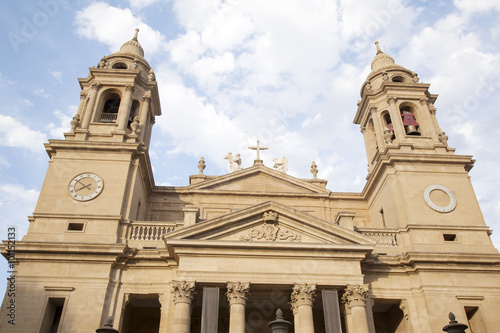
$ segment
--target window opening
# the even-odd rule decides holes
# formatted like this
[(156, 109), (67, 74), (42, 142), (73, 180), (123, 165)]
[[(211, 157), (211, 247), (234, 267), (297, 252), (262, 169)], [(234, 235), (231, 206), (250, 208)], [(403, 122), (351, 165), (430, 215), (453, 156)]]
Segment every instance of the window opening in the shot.
[(127, 65), (123, 63), (120, 62), (118, 63), (113, 64), (112, 68), (115, 69), (127, 69)]
[(115, 122), (117, 118), (118, 113), (120, 104), (120, 97), (116, 94), (114, 94), (108, 98), (104, 104), (101, 116), (100, 122), (111, 123)]
[(403, 106), (402, 108), (401, 106), (401, 114), (404, 127), (407, 135), (413, 135), (418, 136), (420, 135), (419, 126), (419, 125), (416, 120), (411, 108), (407, 106)]
[(49, 298), (46, 309), (40, 332), (45, 333), (57, 333), (60, 327), (65, 300), (64, 298)]
[(444, 240), (445, 241), (449, 242), (457, 240), (456, 239), (456, 234), (443, 234)]

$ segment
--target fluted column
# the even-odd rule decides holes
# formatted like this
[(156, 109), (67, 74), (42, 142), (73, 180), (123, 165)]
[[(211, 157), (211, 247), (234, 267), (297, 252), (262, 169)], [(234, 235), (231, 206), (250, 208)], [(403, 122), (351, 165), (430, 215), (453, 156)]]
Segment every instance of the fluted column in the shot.
[(85, 112), (83, 120), (81, 126), (82, 129), (87, 129), (89, 126), (91, 119), (95, 106), (96, 101), (98, 92), (102, 84), (96, 83), (91, 85), (91, 89), (89, 102), (85, 110)]
[(299, 326), (299, 322), (298, 309), (294, 304), (290, 303), (292, 312), (294, 317), (294, 333), (300, 333)]
[(139, 140), (140, 142), (144, 141), (144, 139), (146, 124), (148, 118), (149, 112), (149, 105), (151, 98), (151, 94), (152, 93), (148, 92), (144, 95), (143, 99), (143, 103), (142, 107), (139, 122), (140, 120), (140, 125)]
[(174, 295), (173, 299), (174, 305), (174, 311), (173, 332), (180, 333), (190, 333), (191, 321), (191, 306), (192, 300), (194, 296), (195, 282), (177, 281), (172, 281), (172, 292)]
[[(316, 285), (302, 284), (295, 284), (291, 296), (291, 305), (297, 308), (296, 312), (298, 317), (298, 332), (303, 333), (314, 333), (314, 324), (312, 306), (315, 297)], [(295, 329), (297, 330), (297, 326)]]
[(132, 98), (132, 94), (134, 89), (134, 85), (127, 85), (125, 88), (125, 93), (120, 103), (117, 122), (118, 126), (117, 130), (120, 131), (124, 131), (126, 127), (128, 119), (130, 112)]
[(227, 289), (226, 296), (228, 300), (230, 307), (230, 314), (229, 333), (245, 333), (245, 313), (246, 301), (248, 297), (249, 293), (250, 283), (243, 283), (239, 282), (233, 283), (229, 282), (227, 285)]
[(366, 313), (366, 298), (369, 290), (368, 285), (347, 285), (342, 300), (349, 308), (351, 312), (353, 331), (357, 333), (369, 333), (368, 324)]

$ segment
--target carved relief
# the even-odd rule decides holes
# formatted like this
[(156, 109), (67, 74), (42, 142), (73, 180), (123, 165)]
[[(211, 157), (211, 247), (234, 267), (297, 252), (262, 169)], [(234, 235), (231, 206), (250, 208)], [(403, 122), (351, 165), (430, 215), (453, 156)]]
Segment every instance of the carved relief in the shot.
[(290, 305), (295, 308), (301, 305), (308, 305), (312, 306), (316, 296), (316, 284), (309, 284), (295, 284), (292, 291), (291, 296), (291, 300)]
[(195, 292), (194, 293), (195, 286), (195, 282), (179, 281), (172, 281), (172, 292), (174, 295), (173, 302), (176, 303), (191, 303), (192, 299), (194, 298)]
[(234, 283), (228, 282), (226, 296), (229, 303), (230, 304), (246, 304), (246, 301), (249, 295), (249, 293), (250, 283), (244, 283), (238, 282)]
[(347, 285), (345, 291), (344, 295), (342, 297), (342, 302), (348, 305), (349, 309), (356, 306), (361, 306), (366, 307), (366, 298), (369, 290), (368, 285), (361, 285)]
[(278, 241), (301, 242), (301, 235), (289, 230), (280, 230), (279, 226), (272, 224), (265, 223), (259, 227), (253, 228), (248, 231), (246, 235), (241, 235), (240, 240), (248, 241), (255, 240)]

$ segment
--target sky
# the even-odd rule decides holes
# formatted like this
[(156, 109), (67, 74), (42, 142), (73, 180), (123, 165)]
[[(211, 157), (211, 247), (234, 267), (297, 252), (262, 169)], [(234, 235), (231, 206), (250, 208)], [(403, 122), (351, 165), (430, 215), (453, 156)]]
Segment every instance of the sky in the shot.
[[(159, 87), (163, 115), (156, 118), (150, 153), (156, 185), (187, 186), (190, 175), (197, 174), (200, 156), (205, 158), (207, 175), (222, 175), (229, 172), (229, 162), (222, 157), (229, 152), (241, 154), (243, 167), (252, 166), (256, 152), (248, 150), (258, 140), (269, 149), (260, 154), (266, 166), (273, 167), (272, 158), (288, 158), (288, 174), (300, 178), (311, 178), (311, 161), (317, 162), (319, 178), (328, 180), (327, 189), (336, 192), (360, 192), (366, 183), (367, 163), (363, 137), (354, 121), (361, 86), (370, 72), (370, 64), (376, 52), (374, 41), (379, 41), (383, 51), (392, 56), (398, 64), (418, 73), (422, 82), (431, 83), (430, 92), (440, 95), (436, 103), (438, 123), (449, 137), (448, 143), (461, 155), (473, 155), (476, 162), (470, 176), (486, 222), (494, 230), (492, 241), (500, 248), (500, 186), (499, 163), (500, 122), (497, 109), (500, 102), (500, 2), (496, 0), (416, 1), (394, 0), (142, 0), (114, 1), (25, 0), (0, 2), (0, 101), (0, 235), (6, 240), (8, 226), (15, 227), (17, 240), (26, 233), (47, 168), (48, 158), (43, 145), (50, 139), (62, 139), (78, 106), (80, 89), (77, 79), (87, 77), (89, 67), (96, 66), (101, 58), (119, 50), (121, 45), (132, 38), (135, 28), (140, 28), (139, 40), (145, 51), (145, 57), (155, 71)], [(7, 266), (3, 260), (0, 268), (6, 278)]]

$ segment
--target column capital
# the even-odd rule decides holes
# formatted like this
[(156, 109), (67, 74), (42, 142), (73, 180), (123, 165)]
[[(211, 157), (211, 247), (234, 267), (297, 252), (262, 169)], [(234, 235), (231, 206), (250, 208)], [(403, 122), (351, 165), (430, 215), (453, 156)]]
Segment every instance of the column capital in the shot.
[(126, 85), (125, 87), (125, 91), (129, 91), (133, 92), (134, 90), (134, 85)]
[(314, 300), (316, 296), (315, 291), (316, 293), (316, 284), (310, 284), (304, 283), (306, 284), (294, 284), (293, 290), (291, 294), (291, 300), (290, 304), (293, 308), (298, 307), (302, 305), (307, 305), (312, 306)]
[(196, 282), (178, 281), (172, 281), (172, 292), (174, 295), (173, 303), (189, 303), (189, 305), (194, 297), (194, 291)]
[(101, 83), (94, 83), (90, 86), (91, 90), (96, 91), (98, 91), (101, 87), (102, 86)]
[(376, 113), (378, 110), (378, 108), (374, 106), (370, 106), (369, 110), (371, 114), (372, 113)]
[(395, 96), (388, 96), (388, 100), (389, 104), (395, 104), (397, 101), (397, 97)]
[(419, 101), (421, 105), (425, 105), (428, 104), (428, 100), (429, 100), (427, 96), (423, 97), (422, 96), (419, 100)]
[(366, 307), (366, 299), (369, 289), (368, 285), (361, 285), (347, 285), (345, 291), (344, 295), (342, 297), (342, 302), (346, 303), (350, 309), (351, 308), (357, 306)]
[(248, 283), (234, 282), (228, 282), (227, 285), (227, 289), (226, 296), (228, 301), (230, 305), (235, 304), (241, 304), (245, 305), (249, 294), (250, 285), (249, 281)]

